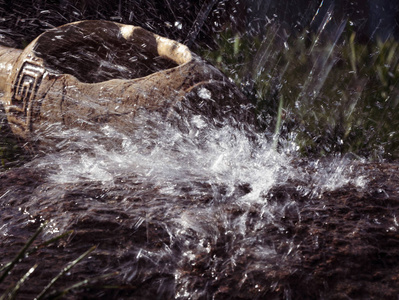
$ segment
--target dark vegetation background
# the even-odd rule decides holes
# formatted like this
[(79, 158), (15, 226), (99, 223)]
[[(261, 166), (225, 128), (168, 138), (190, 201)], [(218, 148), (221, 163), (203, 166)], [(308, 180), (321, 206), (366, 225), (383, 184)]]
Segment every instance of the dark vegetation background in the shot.
[(164, 36), (183, 42), (194, 24), (202, 6), (214, 4), (202, 27), (197, 42), (212, 43), (216, 34), (229, 29), (241, 32), (249, 32), (254, 35), (265, 32), (268, 25), (273, 24), (292, 33), (308, 29), (316, 32), (323, 20), (329, 13), (333, 13), (330, 29), (345, 19), (353, 23), (353, 29), (359, 33), (359, 39), (364, 41), (371, 37), (381, 36), (385, 39), (390, 36), (399, 37), (399, 1), (383, 0), (368, 0), (358, 1), (340, 0), (308, 1), (302, 0), (288, 1), (266, 0), (199, 0), (195, 1), (191, 0), (0, 0), (0, 41), (21, 47), (47, 29), (71, 22), (90, 19), (105, 19), (140, 26)]

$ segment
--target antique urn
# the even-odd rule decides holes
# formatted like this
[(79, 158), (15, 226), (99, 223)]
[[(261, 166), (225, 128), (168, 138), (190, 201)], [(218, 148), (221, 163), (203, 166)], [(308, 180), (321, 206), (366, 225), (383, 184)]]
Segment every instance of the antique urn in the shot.
[(139, 27), (106, 21), (80, 21), (49, 30), (39, 36), (23, 50), (14, 49), (0, 46), (0, 94), (12, 132), (23, 139), (29, 139), (48, 130), (52, 124), (59, 124), (66, 128), (80, 128), (94, 130), (101, 124), (108, 124), (122, 130), (128, 130), (132, 120), (139, 110), (159, 111), (165, 119), (177, 114), (204, 114), (215, 120), (220, 120), (232, 114), (244, 119), (252, 118), (253, 113), (251, 104), (231, 81), (216, 68), (192, 52), (184, 45), (145, 30)]

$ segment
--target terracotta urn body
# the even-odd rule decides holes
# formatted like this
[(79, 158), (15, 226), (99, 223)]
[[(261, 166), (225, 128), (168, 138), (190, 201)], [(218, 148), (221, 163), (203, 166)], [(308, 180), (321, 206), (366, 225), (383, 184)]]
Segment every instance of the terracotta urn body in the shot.
[(175, 41), (156, 35), (138, 27), (105, 21), (81, 21), (62, 26), (43, 33), (27, 46), (24, 51), (1, 47), (0, 52), (0, 88), (3, 92), (2, 98), (9, 124), (16, 135), (26, 139), (46, 130), (52, 124), (56, 123), (68, 127), (95, 128), (100, 124), (106, 123), (124, 130), (129, 127), (129, 120), (141, 109), (160, 111), (165, 118), (175, 112), (175, 108), (190, 110), (198, 110), (198, 113), (221, 116), (234, 111), (240, 115), (252, 113), (248, 101), (230, 81), (217, 69), (193, 53), (185, 46)]

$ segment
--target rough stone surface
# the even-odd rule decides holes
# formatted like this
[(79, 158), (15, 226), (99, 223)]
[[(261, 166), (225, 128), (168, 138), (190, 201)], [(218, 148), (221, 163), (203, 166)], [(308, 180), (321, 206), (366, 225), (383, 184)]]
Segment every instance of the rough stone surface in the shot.
[[(127, 186), (125, 191), (108, 189), (104, 190), (101, 185), (82, 183), (65, 185), (64, 191), (57, 202), (51, 201), (54, 188), (43, 180), (43, 175), (31, 169), (23, 167), (0, 174), (0, 194), (2, 198), (0, 206), (0, 221), (3, 226), (0, 238), (1, 263), (9, 261), (21, 248), (38, 226), (41, 219), (55, 218), (63, 221), (64, 230), (75, 230), (69, 238), (32, 254), (20, 264), (0, 287), (0, 294), (36, 262), (40, 263), (39, 269), (23, 288), (18, 299), (31, 299), (67, 264), (92, 246), (97, 245), (97, 249), (90, 257), (79, 264), (55, 286), (65, 287), (89, 277), (116, 271), (121, 273), (105, 283), (117, 285), (117, 289), (101, 289), (102, 282), (89, 288), (75, 290), (68, 298), (75, 299), (153, 299), (157, 297), (164, 299), (172, 299), (181, 292), (187, 291), (198, 299), (396, 299), (398, 294), (399, 250), (399, 236), (396, 218), (399, 212), (399, 201), (397, 187), (399, 183), (398, 166), (393, 164), (358, 164), (355, 169), (369, 176), (370, 182), (364, 190), (360, 191), (349, 185), (335, 191), (323, 193), (319, 198), (301, 194), (295, 187), (304, 183), (294, 182), (276, 187), (266, 195), (270, 204), (294, 202), (295, 206), (288, 206), (279, 214), (275, 214), (275, 222), (266, 224), (262, 227), (254, 227), (251, 236), (242, 236), (242, 240), (256, 237), (254, 246), (263, 249), (269, 245), (274, 247), (276, 253), (257, 252), (236, 249), (240, 244), (239, 236), (221, 232), (215, 243), (198, 239), (198, 243), (204, 243), (204, 251), (192, 257), (182, 255), (185, 248), (184, 239), (179, 243), (171, 243), (170, 233), (165, 225), (170, 221), (170, 212), (160, 208), (156, 215), (147, 216), (149, 222), (143, 221), (149, 208), (169, 200), (144, 183)], [(231, 222), (247, 215), (247, 226), (258, 223), (261, 213), (253, 208), (250, 212), (231, 203), (226, 203), (221, 207)], [(212, 206), (211, 190), (201, 198), (191, 199), (183, 195), (178, 201), (187, 206)], [(209, 228), (222, 228), (221, 224), (208, 224)], [(40, 236), (36, 244), (49, 238)], [(240, 253), (232, 264), (231, 257)], [(188, 239), (199, 238), (193, 233)], [(269, 255), (267, 260), (262, 255)]]

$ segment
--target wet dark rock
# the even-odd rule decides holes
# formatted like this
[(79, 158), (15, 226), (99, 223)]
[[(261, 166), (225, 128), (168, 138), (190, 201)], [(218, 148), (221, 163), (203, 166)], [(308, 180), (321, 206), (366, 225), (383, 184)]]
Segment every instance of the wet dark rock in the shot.
[[(356, 167), (367, 173), (370, 181), (363, 191), (350, 185), (315, 197), (301, 195), (294, 187), (304, 182), (294, 182), (273, 188), (265, 197), (271, 204), (280, 202), (286, 206), (267, 223), (267, 217), (254, 207), (249, 210), (234, 203), (219, 203), (190, 199), (170, 199), (143, 183), (138, 183), (123, 190), (104, 189), (94, 182), (66, 185), (55, 203), (52, 184), (42, 182), (43, 175), (26, 168), (14, 169), (1, 174), (0, 198), (2, 232), (0, 239), (1, 263), (9, 262), (39, 225), (41, 219), (52, 220), (62, 231), (74, 229), (74, 233), (69, 238), (38, 252), (23, 260), (0, 287), (0, 292), (19, 279), (29, 267), (38, 262), (40, 267), (22, 289), (19, 299), (31, 299), (67, 264), (93, 245), (98, 245), (97, 250), (74, 268), (56, 286), (65, 287), (84, 279), (119, 270), (119, 275), (91, 287), (76, 290), (66, 298), (76, 299), (171, 299), (175, 298), (216, 299), (396, 299), (398, 293), (399, 253), (399, 234), (396, 220), (399, 210), (398, 183), (398, 166), (394, 164), (367, 164)], [(198, 207), (213, 209), (216, 223), (203, 223), (200, 230), (179, 231), (173, 221), (181, 213), (166, 210), (165, 201), (174, 202), (180, 209)], [(238, 224), (243, 220), (248, 228), (244, 233), (239, 235), (239, 227), (226, 227), (226, 222)], [(48, 231), (36, 243), (56, 235)], [(117, 285), (118, 289), (103, 289), (102, 284)], [(151, 210), (155, 205), (160, 209)]]

